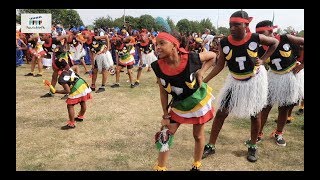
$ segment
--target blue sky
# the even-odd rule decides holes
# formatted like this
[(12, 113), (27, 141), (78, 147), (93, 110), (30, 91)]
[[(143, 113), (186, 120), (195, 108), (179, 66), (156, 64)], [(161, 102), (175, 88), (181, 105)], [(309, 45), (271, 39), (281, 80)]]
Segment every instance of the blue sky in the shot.
[[(195, 20), (199, 21), (203, 19), (209, 18), (215, 27), (228, 27), (230, 15), (234, 12), (241, 9), (75, 9), (79, 14), (84, 24), (88, 25), (92, 24), (95, 19), (101, 17), (107, 17), (108, 15), (114, 19), (121, 17), (125, 12), (126, 16), (140, 17), (141, 15), (148, 14), (155, 18), (159, 16), (165, 19), (169, 17), (176, 23), (182, 19)], [(290, 26), (291, 26), (297, 31), (304, 30), (304, 9), (242, 9), (246, 11), (253, 19), (250, 25), (251, 32), (255, 32), (255, 26), (259, 21), (266, 20), (272, 20), (273, 12), (275, 16), (274, 21), (274, 25), (276, 25), (283, 30)]]

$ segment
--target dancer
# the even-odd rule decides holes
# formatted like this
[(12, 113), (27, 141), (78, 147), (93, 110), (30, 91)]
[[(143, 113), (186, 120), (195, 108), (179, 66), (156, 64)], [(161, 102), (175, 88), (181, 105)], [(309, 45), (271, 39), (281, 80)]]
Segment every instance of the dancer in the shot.
[[(214, 52), (188, 53), (183, 47), (187, 44), (179, 44), (183, 40), (177, 33), (173, 36), (165, 32), (160, 32), (156, 38), (156, 49), (159, 59), (151, 64), (152, 68), (156, 75), (159, 86), (161, 103), (163, 114), (161, 122), (162, 128), (166, 127), (172, 136), (173, 136), (181, 124), (193, 124), (193, 134), (195, 142), (194, 156), (194, 160), (191, 171), (199, 171), (201, 164), (201, 157), (205, 140), (204, 131), (204, 124), (213, 118), (213, 111), (212, 102), (214, 98), (212, 94), (212, 88), (205, 83), (202, 83), (202, 76), (214, 63), (216, 59), (216, 55)], [(158, 157), (158, 163), (153, 169), (157, 171), (163, 171), (167, 170), (166, 165), (169, 155), (169, 150), (164, 148), (165, 151), (160, 151)], [(168, 94), (172, 95), (171, 103), (168, 106)]]
[[(286, 146), (286, 142), (283, 136), (283, 131), (287, 120), (293, 120), (288, 118), (288, 113), (292, 114), (291, 113), (292, 109), (298, 102), (298, 101), (303, 99), (304, 95), (304, 63), (299, 63), (294, 55), (292, 47), (295, 45), (304, 45), (304, 38), (295, 36), (288, 34), (283, 35), (279, 35), (275, 36), (275, 38), (279, 40), (279, 44), (276, 50), (270, 57), (271, 58), (266, 61), (270, 68), (268, 72), (268, 85), (269, 89), (268, 96), (268, 105), (263, 109), (262, 113), (261, 128), (259, 132), (259, 140), (261, 140), (263, 133), (263, 129), (268, 117), (270, 111), (273, 105), (278, 104), (278, 114), (277, 127), (271, 136), (275, 139), (276, 144), (280, 146)], [(273, 26), (272, 22), (268, 20), (260, 21), (256, 26), (256, 32), (263, 34), (270, 37), (274, 37), (273, 30), (277, 26)], [(269, 47), (263, 46), (265, 51)]]
[(140, 78), (144, 67), (146, 67), (149, 69), (146, 71), (151, 71), (151, 64), (152, 62), (157, 60), (157, 58), (155, 55), (154, 49), (154, 45), (146, 33), (141, 33), (142, 41), (137, 44), (138, 48), (139, 58), (140, 59), (139, 66), (137, 74), (137, 78), (134, 84), (135, 86), (139, 86), (140, 82)]
[[(69, 118), (68, 122), (67, 120), (67, 125), (61, 127), (62, 130), (65, 130), (75, 128), (75, 121), (83, 121), (86, 110), (87, 110), (86, 101), (92, 98), (90, 94), (91, 90), (89, 86), (83, 78), (82, 78), (71, 69), (68, 63), (64, 60), (57, 60), (56, 59), (55, 64), (59, 69), (62, 69), (62, 73), (59, 75), (58, 82), (63, 88), (63, 90), (57, 90), (52, 86), (49, 84), (51, 93), (69, 94), (67, 100), (66, 100)], [(79, 102), (81, 107), (77, 117), (75, 119), (74, 105), (78, 104)]]
[[(224, 38), (220, 41), (219, 50), (221, 52), (218, 58), (217, 64), (203, 81), (207, 82), (218, 74), (224, 68), (226, 62), (229, 69), (229, 74), (227, 77), (226, 82), (220, 93), (218, 100), (218, 109), (212, 125), (209, 143), (204, 148), (203, 158), (215, 153), (215, 146), (217, 138), (225, 120), (229, 114), (244, 118), (249, 116), (251, 120), (251, 140), (248, 144), (248, 151), (247, 160), (254, 163), (258, 158), (256, 154), (257, 147), (256, 142), (261, 123), (260, 114), (262, 108), (266, 105), (267, 101), (268, 86), (267, 85), (267, 73), (261, 61), (265, 61), (274, 51), (278, 44), (278, 40), (274, 38), (250, 32), (249, 25), (252, 19), (245, 11), (237, 11), (231, 15), (229, 24), (231, 33), (228, 37)], [(258, 59), (258, 48), (260, 43), (264, 45), (270, 46), (263, 56)]]

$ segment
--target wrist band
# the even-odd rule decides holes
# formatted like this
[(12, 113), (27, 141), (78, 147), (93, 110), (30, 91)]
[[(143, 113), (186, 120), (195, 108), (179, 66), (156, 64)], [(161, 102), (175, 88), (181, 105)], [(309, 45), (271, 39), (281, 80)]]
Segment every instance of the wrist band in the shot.
[(168, 115), (163, 115), (162, 117), (163, 119), (167, 119), (171, 118), (171, 115), (167, 114)]

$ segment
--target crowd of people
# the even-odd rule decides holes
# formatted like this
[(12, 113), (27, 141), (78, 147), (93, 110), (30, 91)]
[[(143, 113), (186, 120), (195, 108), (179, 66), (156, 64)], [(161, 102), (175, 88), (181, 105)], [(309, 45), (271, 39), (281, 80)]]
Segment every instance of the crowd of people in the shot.
[[(304, 38), (289, 34), (278, 35), (273, 32), (276, 27), (269, 19), (256, 24), (256, 33), (250, 32), (249, 25), (252, 19), (246, 12), (241, 10), (233, 13), (230, 17), (230, 36), (212, 34), (209, 29), (205, 29), (203, 34), (193, 33), (184, 34), (176, 32), (158, 32), (146, 29), (136, 30), (125, 28), (108, 28), (89, 30), (83, 26), (66, 29), (59, 25), (52, 26), (52, 33), (40, 34), (26, 34), (17, 29), (16, 34), (16, 66), (18, 67), (25, 63), (30, 63), (31, 71), (24, 76), (42, 77), (43, 73), (43, 68), (52, 66), (53, 70), (49, 92), (41, 96), (42, 98), (53, 97), (55, 93), (65, 94), (69, 119), (66, 125), (61, 129), (74, 129), (76, 121), (83, 121), (86, 110), (86, 101), (92, 98), (91, 91), (98, 93), (104, 92), (108, 76), (115, 75), (115, 83), (110, 87), (115, 88), (120, 88), (120, 76), (123, 68), (127, 69), (128, 80), (132, 89), (141, 85), (140, 79), (144, 68), (155, 73), (159, 87), (160, 97), (160, 103), (163, 113), (160, 132), (157, 133), (157, 140), (164, 148), (159, 152), (157, 165), (153, 169), (157, 171), (165, 171), (169, 155), (168, 136), (173, 137), (180, 124), (193, 124), (194, 150), (194, 160), (191, 171), (199, 171), (201, 166), (201, 160), (215, 153), (217, 138), (226, 118), (230, 115), (242, 118), (251, 118), (250, 139), (244, 143), (248, 146), (247, 160), (255, 163), (258, 159), (257, 153), (258, 145), (263, 139), (263, 129), (271, 109), (274, 105), (278, 106), (277, 126), (272, 135), (277, 145), (286, 147), (286, 142), (283, 136), (286, 123), (292, 120), (291, 112), (294, 106), (301, 105), (297, 114), (302, 115), (304, 111), (304, 56), (303, 52)], [(217, 99), (218, 104), (215, 111), (212, 105), (214, 97), (208, 82), (222, 71), (226, 67), (230, 71), (220, 92)], [(205, 145), (204, 124), (213, 119), (209, 142)], [(87, 83), (79, 74), (90, 74), (91, 83)], [(75, 117), (74, 107), (78, 102), (81, 106), (80, 113)], [(102, 74), (101, 86), (96, 88), (98, 74)], [(62, 86), (63, 90), (55, 90), (57, 82)], [(138, 66), (137, 73), (134, 77), (132, 68)], [(80, 65), (83, 66), (84, 72), (80, 72)], [(37, 65), (38, 73), (34, 72)]]

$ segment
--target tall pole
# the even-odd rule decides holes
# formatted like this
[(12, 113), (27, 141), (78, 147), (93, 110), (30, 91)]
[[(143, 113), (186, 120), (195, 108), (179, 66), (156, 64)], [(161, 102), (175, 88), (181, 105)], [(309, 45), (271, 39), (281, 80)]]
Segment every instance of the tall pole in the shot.
[(125, 24), (125, 8), (124, 10), (124, 26)]
[(218, 31), (219, 26), (218, 28), (219, 15), (219, 10), (218, 8), (218, 12), (217, 25), (217, 34), (219, 34), (219, 29)]
[(272, 25), (274, 25), (274, 21), (275, 15), (273, 10), (273, 12)]

